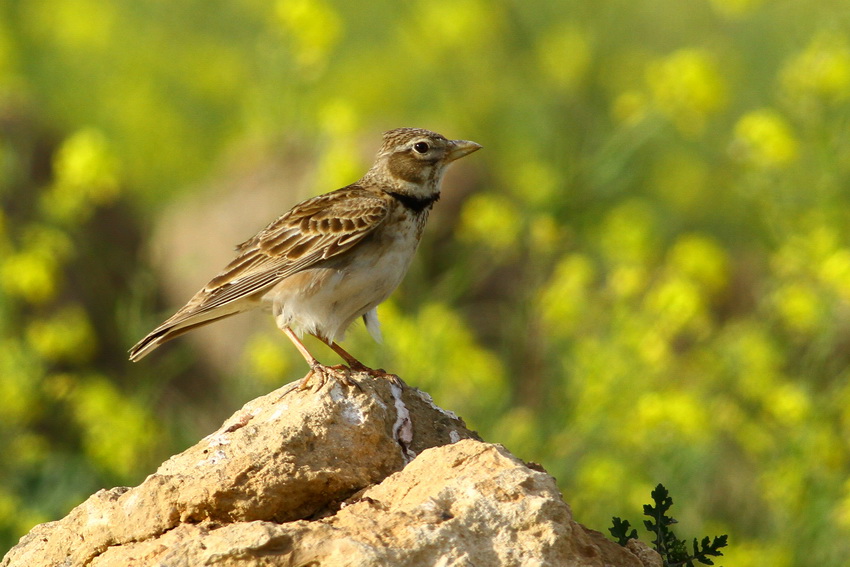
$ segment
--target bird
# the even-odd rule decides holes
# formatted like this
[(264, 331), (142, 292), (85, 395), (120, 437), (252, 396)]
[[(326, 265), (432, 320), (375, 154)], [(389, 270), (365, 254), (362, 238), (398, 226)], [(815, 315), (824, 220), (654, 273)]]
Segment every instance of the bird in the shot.
[[(236, 257), (177, 311), (129, 350), (130, 361), (138, 361), (162, 344), (189, 331), (241, 312), (257, 309), (270, 310), (277, 324), (311, 367), (301, 386), (316, 375), (322, 385), (329, 376), (350, 384), (349, 371), (375, 372), (340, 346), (347, 328), (360, 317), (375, 341), (382, 341), (376, 308), (399, 286), (413, 259), (430, 212), (440, 197), (443, 176), (449, 164), (483, 147), (469, 140), (450, 140), (440, 134), (422, 128), (398, 128), (385, 132), (373, 165), (360, 180), (339, 189), (304, 200), (236, 248)], [(310, 353), (301, 339), (304, 333), (313, 335), (333, 349), (348, 365), (326, 366)]]

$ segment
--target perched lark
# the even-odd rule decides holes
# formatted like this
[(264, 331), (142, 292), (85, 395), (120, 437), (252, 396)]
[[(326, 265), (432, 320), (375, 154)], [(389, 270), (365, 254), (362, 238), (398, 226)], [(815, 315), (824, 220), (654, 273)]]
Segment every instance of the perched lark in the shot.
[(348, 380), (345, 367), (329, 367), (317, 362), (298, 337), (305, 331), (325, 342), (355, 370), (370, 370), (337, 344), (353, 321), (361, 316), (372, 337), (381, 340), (376, 309), (401, 282), (411, 262), (431, 208), (439, 198), (442, 178), (448, 164), (481, 148), (480, 144), (463, 140), (448, 140), (439, 134), (424, 129), (402, 128), (386, 132), (373, 167), (358, 181), (344, 188), (303, 201), (237, 248), (238, 256), (180, 309), (130, 350), (130, 361), (139, 360), (161, 344), (188, 331), (231, 315), (256, 308), (270, 308), (278, 325), (309, 363), (312, 375), (317, 373), (323, 382), (328, 374)]

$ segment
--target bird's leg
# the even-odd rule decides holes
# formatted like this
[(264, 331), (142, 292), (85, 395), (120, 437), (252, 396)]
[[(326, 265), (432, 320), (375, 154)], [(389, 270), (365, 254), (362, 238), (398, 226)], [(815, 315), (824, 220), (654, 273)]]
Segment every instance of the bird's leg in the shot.
[(310, 372), (301, 382), (299, 389), (305, 389), (313, 375), (317, 375), (320, 381), (319, 388), (323, 386), (328, 376), (337, 379), (347, 386), (357, 385), (349, 376), (348, 368), (340, 365), (340, 367), (329, 367), (320, 363), (307, 349), (306, 347), (291, 328), (287, 326), (282, 328), (287, 337), (291, 340), (299, 352), (305, 359), (311, 368)]
[(402, 386), (401, 380), (397, 375), (388, 373), (382, 369), (373, 369), (365, 365), (358, 360), (337, 343), (323, 339), (322, 340), (346, 361), (351, 369), (358, 372), (364, 372), (372, 376), (386, 378), (398, 386)]
[(347, 362), (350, 368), (355, 371), (371, 373), (373, 370), (362, 363), (349, 353), (340, 345), (333, 341), (322, 339), (325, 343)]

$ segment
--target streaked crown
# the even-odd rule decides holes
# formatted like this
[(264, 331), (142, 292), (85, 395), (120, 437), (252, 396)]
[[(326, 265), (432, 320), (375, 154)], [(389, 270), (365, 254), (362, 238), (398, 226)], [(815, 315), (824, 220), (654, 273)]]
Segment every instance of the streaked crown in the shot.
[(367, 175), (377, 178), (381, 178), (383, 182), (398, 187), (406, 186), (407, 192), (426, 195), (439, 192), (439, 183), (448, 164), (481, 148), (480, 144), (464, 140), (449, 140), (441, 134), (420, 128), (399, 128), (385, 132), (383, 136), (383, 144), (377, 155), (375, 164)]

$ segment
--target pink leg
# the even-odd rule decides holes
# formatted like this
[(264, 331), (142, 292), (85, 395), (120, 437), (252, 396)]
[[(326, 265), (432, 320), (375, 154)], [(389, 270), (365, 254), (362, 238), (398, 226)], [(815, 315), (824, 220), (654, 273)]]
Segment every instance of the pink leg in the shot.
[(288, 327), (284, 327), (282, 330), (293, 343), (299, 352), (309, 364), (311, 369), (307, 376), (301, 382), (299, 389), (303, 389), (307, 388), (310, 379), (313, 375), (317, 375), (320, 380), (319, 389), (323, 386), (326, 380), (329, 376), (338, 380), (348, 386), (357, 384), (348, 377), (349, 369), (345, 367), (329, 367), (322, 364), (314, 357), (312, 356), (303, 343), (293, 331)]
[(352, 370), (364, 372), (370, 372), (372, 369), (363, 364), (336, 342), (323, 341), (341, 357), (346, 361)]
[(359, 361), (336, 342), (332, 342), (319, 338), (324, 342), (346, 361), (351, 369), (357, 372), (364, 372), (376, 377), (383, 377), (393, 382), (399, 386), (403, 386), (400, 378), (396, 375), (388, 373), (382, 369), (373, 369), (365, 365)]

